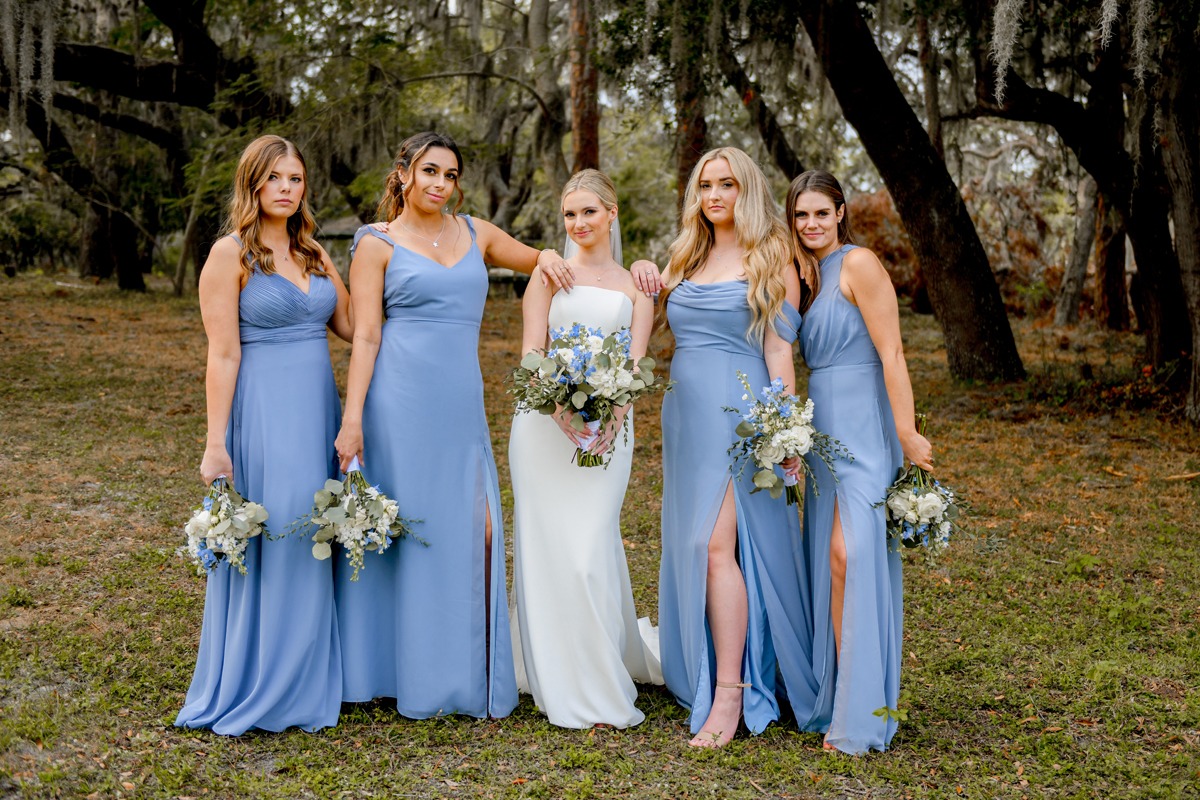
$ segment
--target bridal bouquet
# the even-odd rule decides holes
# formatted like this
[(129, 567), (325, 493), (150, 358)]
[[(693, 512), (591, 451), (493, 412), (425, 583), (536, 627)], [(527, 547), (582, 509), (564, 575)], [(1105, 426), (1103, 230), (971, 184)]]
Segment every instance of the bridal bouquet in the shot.
[[(884, 500), (879, 504), (886, 507), (888, 538), (907, 548), (925, 547), (929, 558), (936, 558), (948, 545), (952, 532), (959, 528), (960, 504), (953, 489), (943, 485), (925, 470), (911, 464), (888, 489)], [(920, 413), (916, 418), (918, 432), (925, 436), (927, 417)]]
[(398, 504), (366, 481), (357, 458), (353, 458), (343, 481), (330, 479), (315, 494), (312, 510), (292, 523), (288, 530), (309, 532), (314, 529), (312, 553), (319, 561), (332, 557), (332, 541), (341, 544), (353, 568), (352, 581), (357, 581), (359, 570), (364, 568), (364, 554), (369, 551), (384, 553), (394, 539), (409, 536), (426, 545), (425, 540), (413, 533), (411, 526), (420, 521), (400, 518)]
[(590, 467), (607, 463), (605, 457), (591, 453), (589, 449), (603, 427), (616, 418), (616, 409), (630, 404), (643, 395), (670, 388), (671, 383), (657, 379), (653, 372), (655, 360), (644, 356), (635, 365), (630, 355), (631, 333), (626, 327), (605, 336), (602, 330), (577, 323), (554, 329), (550, 346), (546, 351), (530, 351), (512, 373), (516, 412), (536, 411), (550, 416), (560, 409), (571, 409), (571, 427), (585, 435), (584, 443), (576, 449), (575, 460), (579, 466)]
[(833, 460), (838, 457), (854, 460), (847, 448), (829, 435), (817, 432), (812, 424), (814, 404), (810, 398), (801, 403), (798, 397), (785, 392), (781, 378), (775, 378), (769, 386), (763, 387), (761, 397), (755, 396), (746, 375), (739, 370), (737, 376), (746, 391), (742, 399), (752, 401), (748, 411), (725, 406), (724, 411), (740, 414), (742, 418), (734, 431), (739, 438), (728, 450), (740, 465), (739, 476), (749, 460), (759, 467), (753, 478), (755, 486), (751, 493), (766, 489), (774, 499), (786, 492), (787, 504), (799, 503), (802, 494), (795, 478), (786, 474), (781, 478), (773, 468), (786, 459), (813, 453), (823, 461), (831, 473), (835, 474)]
[(265, 508), (257, 503), (245, 501), (223, 476), (219, 476), (208, 488), (200, 505), (196, 507), (184, 528), (187, 540), (179, 549), (180, 554), (189, 558), (201, 576), (214, 568), (221, 560), (225, 560), (242, 575), (246, 574), (244, 555), (249, 539), (263, 532), (268, 515)]

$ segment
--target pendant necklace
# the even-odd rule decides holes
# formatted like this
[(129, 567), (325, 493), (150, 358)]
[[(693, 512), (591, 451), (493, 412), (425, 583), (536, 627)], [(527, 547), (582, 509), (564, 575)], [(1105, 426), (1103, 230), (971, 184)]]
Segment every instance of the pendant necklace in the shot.
[(441, 213), (442, 219), (442, 224), (436, 237), (432, 239), (416, 232), (404, 222), (402, 217), (398, 218), (404, 228), (412, 234), (432, 243), (433, 248), (439, 247), (438, 242), (444, 232), (446, 221), (446, 215)]

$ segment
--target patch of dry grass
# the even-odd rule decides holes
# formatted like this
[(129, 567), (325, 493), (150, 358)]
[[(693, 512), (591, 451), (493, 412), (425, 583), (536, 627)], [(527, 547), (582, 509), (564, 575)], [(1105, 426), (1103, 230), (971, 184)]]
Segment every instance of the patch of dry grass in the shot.
[[(250, 735), (233, 740), (170, 726), (190, 680), (202, 609), (203, 582), (173, 555), (183, 520), (201, 490), (196, 473), (203, 433), (204, 340), (194, 299), (123, 295), (112, 289), (26, 275), (0, 284), (0, 797), (958, 797), (1185, 797), (1200, 794), (1200, 604), (1200, 479), (1176, 477), (1200, 471), (1196, 432), (1172, 418), (1122, 407), (1121, 387), (1133, 387), (1135, 404), (1153, 393), (1136, 366), (1137, 339), (1086, 330), (1054, 331), (1023, 320), (1015, 328), (1032, 381), (1004, 387), (955, 385), (946, 375), (942, 337), (931, 319), (905, 315), (903, 322), (919, 407), (931, 412), (940, 473), (973, 501), (974, 540), (959, 542), (938, 568), (911, 561), (907, 570), (903, 724), (890, 752), (857, 759), (822, 754), (819, 738), (783, 724), (715, 753), (687, 749), (682, 713), (660, 688), (642, 693), (647, 722), (632, 731), (567, 731), (550, 727), (527, 700), (506, 721), (403, 720), (384, 704), (346, 705), (339, 727), (317, 734)], [(639, 611), (655, 614), (660, 480), (658, 416), (651, 405), (639, 412), (637, 459), (624, 514), (627, 550)], [(508, 400), (501, 379), (517, 358), (520, 307), (512, 297), (491, 299), (481, 341), (489, 414), (503, 487), (507, 481)], [(334, 344), (335, 366), (343, 377), (349, 348)]]

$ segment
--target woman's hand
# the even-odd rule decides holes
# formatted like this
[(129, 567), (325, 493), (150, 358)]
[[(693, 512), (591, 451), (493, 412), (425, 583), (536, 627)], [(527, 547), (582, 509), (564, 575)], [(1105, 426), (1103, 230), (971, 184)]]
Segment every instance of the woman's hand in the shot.
[(233, 474), (232, 462), (224, 444), (207, 446), (199, 469), (205, 485), (209, 485), (220, 476), (224, 476), (232, 482)]
[(584, 434), (572, 427), (570, 422), (573, 412), (566, 408), (562, 408), (551, 415), (554, 421), (567, 437), (576, 447), (580, 447)]
[(608, 423), (593, 442), (589, 449), (591, 453), (600, 456), (604, 455), (611, 447), (617, 435), (623, 428), (625, 418), (629, 410), (629, 405), (614, 408), (615, 418)]
[(638, 290), (647, 296), (651, 296), (660, 293), (663, 285), (658, 267), (654, 262), (642, 259), (634, 262), (630, 267), (630, 271)]
[(802, 458), (798, 457), (792, 457), (782, 461), (780, 465), (785, 473), (798, 480), (803, 471), (803, 467), (804, 463)]
[(335, 448), (338, 455), (341, 472), (346, 472), (351, 460), (357, 456), (360, 464), (364, 464), (363, 451), (363, 435), (361, 423), (344, 422), (335, 440)]
[(927, 471), (933, 472), (933, 456), (931, 443), (921, 434), (914, 430), (901, 436), (901, 446), (905, 457), (913, 464)]
[(538, 255), (536, 265), (541, 270), (543, 285), (548, 285), (548, 281), (558, 288), (568, 293), (575, 284), (574, 272), (570, 264), (556, 251), (552, 249), (544, 249)]

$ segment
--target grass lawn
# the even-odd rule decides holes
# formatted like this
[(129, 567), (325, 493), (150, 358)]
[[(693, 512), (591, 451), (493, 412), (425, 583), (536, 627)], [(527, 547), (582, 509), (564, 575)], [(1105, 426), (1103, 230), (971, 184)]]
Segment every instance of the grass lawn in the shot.
[[(902, 711), (906, 718), (889, 752), (857, 758), (822, 753), (820, 737), (783, 723), (717, 751), (689, 750), (683, 712), (662, 688), (646, 688), (639, 700), (648, 720), (634, 730), (561, 730), (547, 724), (527, 697), (507, 720), (405, 720), (385, 703), (344, 706), (340, 725), (319, 733), (251, 734), (235, 739), (171, 727), (192, 675), (205, 583), (175, 554), (184, 521), (202, 491), (197, 472), (204, 431), (204, 338), (195, 298), (177, 300), (162, 290), (132, 296), (66, 278), (23, 276), (0, 280), (0, 797), (675, 798), (1197, 797), (1200, 782), (1200, 477), (1200, 436), (1156, 403), (1154, 385), (1136, 370), (1137, 336), (1053, 330), (1023, 319), (1013, 323), (1031, 381), (1011, 386), (963, 386), (948, 380), (941, 334), (932, 319), (904, 314), (903, 325), (919, 408), (930, 412), (940, 475), (972, 501), (974, 538), (960, 540), (936, 568), (906, 556), (906, 611)], [(653, 401), (640, 414), (634, 472), (624, 510), (624, 533), (639, 613), (655, 617), (660, 493), (658, 420)], [(501, 379), (518, 358), (519, 301), (490, 299), (481, 342), (489, 414), (507, 508), (508, 403)], [(349, 347), (334, 344), (335, 368), (343, 381)]]

